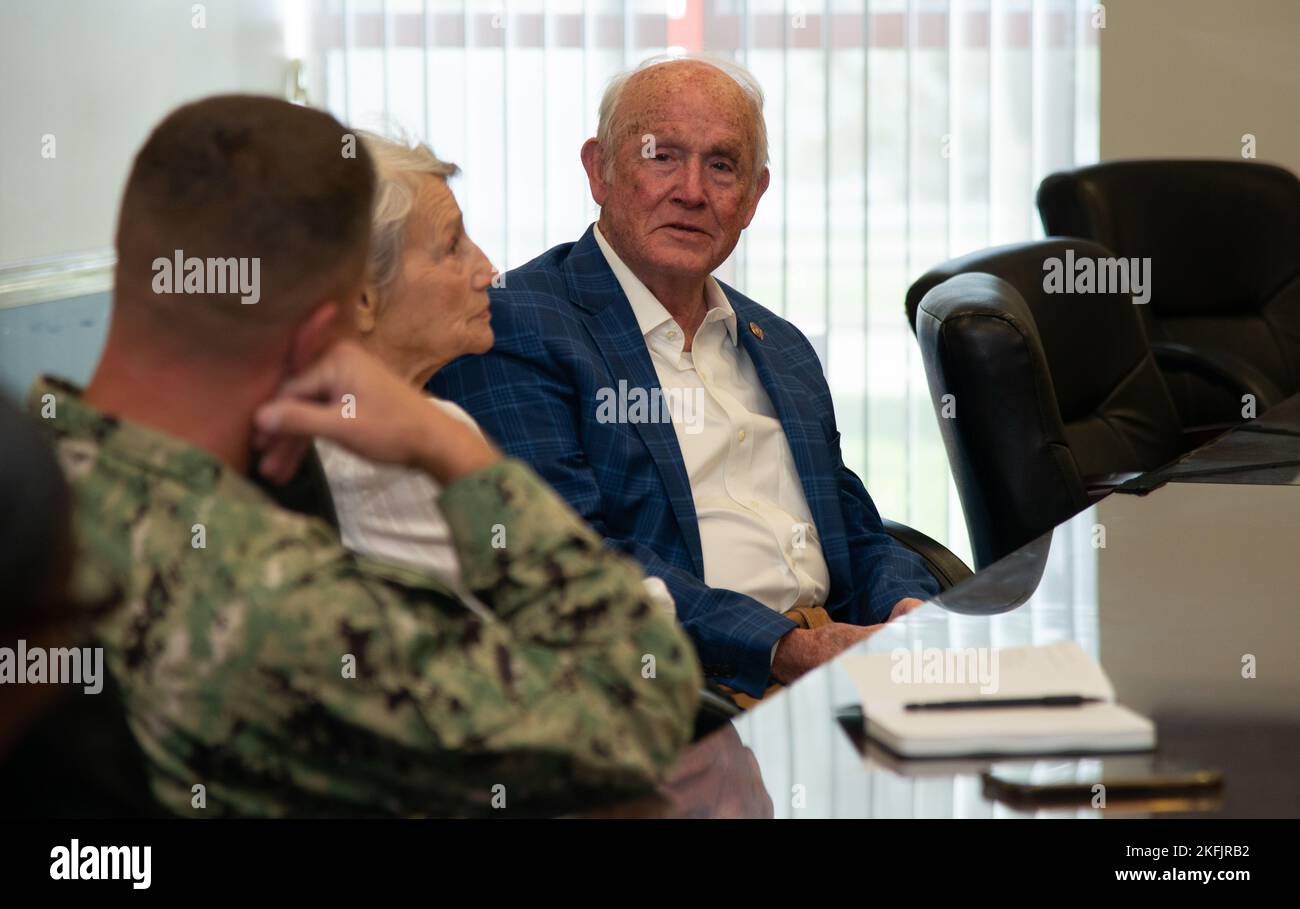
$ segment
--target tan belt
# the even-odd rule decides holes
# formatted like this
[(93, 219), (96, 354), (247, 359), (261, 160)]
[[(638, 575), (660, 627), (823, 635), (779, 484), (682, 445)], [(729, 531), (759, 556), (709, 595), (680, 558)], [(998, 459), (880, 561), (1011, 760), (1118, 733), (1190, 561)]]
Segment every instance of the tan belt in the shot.
[[(803, 629), (815, 629), (832, 623), (833, 621), (826, 610), (819, 606), (797, 606), (785, 612), (784, 616), (795, 622)], [(758, 704), (762, 699), (753, 697), (724, 685), (718, 685), (743, 709), (749, 709)], [(785, 687), (778, 682), (768, 687), (763, 694), (764, 699)]]

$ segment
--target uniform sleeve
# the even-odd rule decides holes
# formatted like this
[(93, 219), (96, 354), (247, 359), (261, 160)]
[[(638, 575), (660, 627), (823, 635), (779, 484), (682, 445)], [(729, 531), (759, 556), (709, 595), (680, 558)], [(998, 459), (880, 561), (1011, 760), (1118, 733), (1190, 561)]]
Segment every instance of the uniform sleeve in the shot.
[(349, 559), (335, 572), (316, 572), (277, 607), (276, 634), (265, 634), (257, 659), (268, 677), (261, 712), (267, 714), (266, 734), (288, 735), (285, 772), (320, 798), (388, 813), (479, 814), (568, 811), (589, 797), (639, 791), (656, 783), (690, 737), (701, 679), (693, 648), (674, 620), (651, 605), (635, 563), (610, 551), (522, 463), (506, 461), (475, 473), (446, 488), (440, 501), (462, 558), (463, 583), (489, 607), (490, 615), (472, 613), (438, 582), (398, 568)]

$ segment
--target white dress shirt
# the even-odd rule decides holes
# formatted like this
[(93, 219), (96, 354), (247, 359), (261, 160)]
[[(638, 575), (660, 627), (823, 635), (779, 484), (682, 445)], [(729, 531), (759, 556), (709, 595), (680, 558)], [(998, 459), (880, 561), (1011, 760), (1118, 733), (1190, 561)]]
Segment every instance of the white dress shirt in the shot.
[[(459, 560), (450, 529), (437, 504), (442, 487), (423, 471), (373, 462), (327, 440), (317, 439), (315, 444), (330, 487), (344, 547), (355, 553), (398, 563), (429, 573), (448, 584), (473, 609), (483, 615), (485, 608), (461, 586)], [(643, 583), (653, 605), (675, 616), (675, 602), (661, 578), (648, 576)], [(429, 402), (482, 434), (477, 422), (457, 404), (430, 396)]]
[(621, 260), (597, 227), (593, 234), (630, 303), (643, 334), (665, 398), (702, 403), (702, 415), (687, 402), (672, 412), (673, 422), (695, 503), (707, 585), (744, 593), (776, 611), (824, 603), (829, 589), (829, 575), (813, 520), (784, 430), (747, 351), (738, 341), (736, 315), (719, 284), (710, 276), (706, 284), (709, 309), (686, 353), (683, 332), (665, 308)]

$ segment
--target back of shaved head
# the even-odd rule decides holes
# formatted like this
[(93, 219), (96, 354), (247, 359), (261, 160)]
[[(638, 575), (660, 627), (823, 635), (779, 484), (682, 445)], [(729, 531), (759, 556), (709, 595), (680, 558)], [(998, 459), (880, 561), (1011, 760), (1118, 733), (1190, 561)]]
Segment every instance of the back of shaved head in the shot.
[[(115, 317), (175, 348), (220, 354), (259, 348), (284, 335), (322, 302), (357, 284), (365, 259), (374, 182), (372, 164), (364, 146), (329, 114), (268, 97), (232, 95), (208, 98), (176, 109), (155, 128), (135, 158), (123, 197), (118, 224)], [(187, 285), (182, 274), (171, 275), (171, 282), (155, 281), (174, 264), (192, 260), (255, 265), (260, 284), (254, 305), (242, 302), (239, 290), (197, 281)]]

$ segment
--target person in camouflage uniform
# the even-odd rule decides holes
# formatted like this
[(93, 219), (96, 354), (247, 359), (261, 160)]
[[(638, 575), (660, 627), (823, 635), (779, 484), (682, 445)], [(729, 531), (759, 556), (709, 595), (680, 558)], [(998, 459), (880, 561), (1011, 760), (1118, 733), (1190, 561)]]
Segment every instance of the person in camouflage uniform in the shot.
[[(30, 408), (50, 426), (74, 493), (80, 590), (118, 587), (123, 602), (96, 622), (96, 637), (123, 692), (129, 725), (146, 756), (153, 793), (169, 810), (185, 816), (474, 815), (562, 811), (655, 785), (688, 741), (702, 677), (691, 645), (672, 617), (651, 606), (636, 564), (612, 552), (521, 462), (504, 459), (475, 433), (436, 409), (352, 341), (327, 302), (357, 290), (372, 181), (365, 155), (337, 162), (342, 127), (326, 114), (268, 99), (232, 96), (190, 104), (165, 119), (139, 153), (122, 203), (113, 321), (105, 353), (87, 391), (45, 376), (31, 389)], [(324, 437), (373, 460), (424, 469), (444, 487), (439, 502), (455, 540), (465, 586), (483, 605), (466, 603), (434, 577), (347, 553), (326, 521), (282, 509), (248, 477), (254, 468), (275, 482), (291, 477), (312, 436)], [(244, 248), (262, 253), (262, 304), (149, 294), (141, 268), (155, 248), (140, 240), (139, 224), (189, 256), (220, 239), (237, 252), (251, 217), (276, 224)], [(304, 292), (303, 255), (311, 262), (338, 263), (339, 287)], [(175, 360), (181, 349), (192, 350), (197, 366)], [(239, 210), (244, 197), (257, 202), (257, 214)]]

